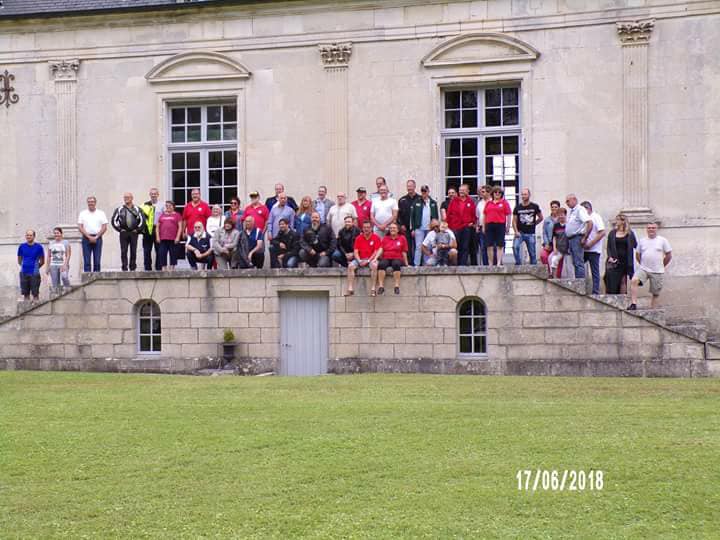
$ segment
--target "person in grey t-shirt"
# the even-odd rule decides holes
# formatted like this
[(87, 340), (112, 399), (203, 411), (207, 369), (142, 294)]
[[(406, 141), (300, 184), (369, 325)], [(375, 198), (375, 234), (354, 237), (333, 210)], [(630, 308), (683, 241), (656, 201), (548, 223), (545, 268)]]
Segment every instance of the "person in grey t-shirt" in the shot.
[(575, 279), (585, 279), (584, 245), (592, 228), (592, 220), (585, 208), (578, 204), (578, 200), (575, 194), (569, 194), (566, 198), (566, 203), (569, 208), (565, 232), (569, 242), (569, 248), (573, 263)]
[(51, 276), (51, 293), (56, 294), (61, 294), (64, 288), (70, 289), (69, 272), (69, 264), (71, 253), (71, 248), (68, 241), (63, 238), (63, 230), (59, 227), (55, 227), (53, 230), (54, 239), (48, 243), (47, 254), (47, 259), (49, 262), (46, 272)]

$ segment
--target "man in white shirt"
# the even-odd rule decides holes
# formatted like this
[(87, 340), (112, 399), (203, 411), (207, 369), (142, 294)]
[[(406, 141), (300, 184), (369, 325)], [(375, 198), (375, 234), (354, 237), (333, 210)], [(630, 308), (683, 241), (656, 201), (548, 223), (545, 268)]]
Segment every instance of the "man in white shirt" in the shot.
[(397, 201), (393, 198), (389, 196), (389, 190), (384, 184), (379, 187), (380, 198), (373, 201), (371, 212), (371, 221), (375, 229), (375, 233), (382, 239), (391, 223), (397, 222), (399, 209)]
[(352, 217), (354, 221), (358, 218), (356, 208), (350, 203), (346, 202), (346, 194), (341, 192), (337, 196), (337, 203), (331, 207), (327, 215), (327, 223), (331, 228), (336, 238), (341, 229), (344, 227), (344, 222), (346, 217)]
[(596, 295), (600, 293), (600, 261), (602, 253), (602, 240), (606, 234), (605, 224), (601, 216), (597, 213), (593, 211), (592, 204), (588, 201), (582, 201), (581, 206), (585, 208), (591, 219), (592, 225), (590, 232), (584, 244), (584, 261), (590, 265), (592, 280), (592, 294)]
[(576, 195), (570, 193), (566, 198), (566, 203), (568, 207), (568, 212), (565, 233), (568, 239), (570, 254), (572, 258), (575, 279), (585, 279), (585, 272), (584, 246), (592, 228), (592, 221), (589, 215), (583, 206), (579, 205)]
[[(82, 247), (84, 267), (84, 272), (101, 272), (102, 237), (107, 231), (108, 220), (104, 212), (96, 208), (96, 196), (91, 196), (87, 198), (87, 209), (80, 212), (78, 219), (78, 224), (79, 230), (82, 235)], [(92, 270), (91, 267), (91, 258), (92, 260)]]
[(650, 222), (646, 227), (647, 237), (640, 240), (636, 249), (636, 257), (638, 264), (631, 282), (631, 304), (627, 309), (632, 311), (637, 309), (637, 298), (640, 282), (648, 282), (650, 292), (652, 296), (651, 308), (656, 308), (659, 296), (663, 286), (663, 280), (665, 269), (672, 259), (672, 250), (670, 244), (664, 237), (657, 235), (658, 225)]
[[(370, 195), (370, 199), (374, 205), (374, 203), (381, 198), (380, 189), (383, 185), (387, 187), (387, 183), (385, 178), (381, 176), (377, 177), (375, 182), (376, 184), (377, 191)], [(389, 187), (388, 189), (389, 197), (394, 198), (393, 193), (389, 192)]]

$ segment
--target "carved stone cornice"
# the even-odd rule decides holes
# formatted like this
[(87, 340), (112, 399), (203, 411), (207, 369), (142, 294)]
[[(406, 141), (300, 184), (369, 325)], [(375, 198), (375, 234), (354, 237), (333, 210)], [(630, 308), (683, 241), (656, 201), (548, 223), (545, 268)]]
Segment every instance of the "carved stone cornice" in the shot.
[(77, 73), (81, 62), (77, 59), (69, 59), (67, 60), (53, 60), (48, 62), (51, 73), (55, 81), (77, 80)]
[(645, 44), (649, 43), (650, 37), (655, 25), (655, 19), (649, 19), (647, 20), (642, 20), (616, 23), (617, 31), (622, 44), (624, 45)]
[(352, 52), (352, 43), (332, 43), (330, 44), (320, 44), (318, 47), (325, 69), (348, 67), (349, 62)]

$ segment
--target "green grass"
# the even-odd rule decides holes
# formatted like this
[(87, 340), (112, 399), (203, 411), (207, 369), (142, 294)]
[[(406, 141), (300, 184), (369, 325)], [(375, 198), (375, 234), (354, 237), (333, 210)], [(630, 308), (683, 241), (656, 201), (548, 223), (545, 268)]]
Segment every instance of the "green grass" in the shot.
[[(455, 377), (379, 375), (311, 378), (215, 378), (102, 374), (0, 372), (0, 538), (94, 537), (99, 538), (259, 538), (263, 537), (368, 538), (424, 537), (429, 538), (716, 538), (720, 537), (720, 380), (685, 380)], [(598, 469), (604, 471), (604, 490), (562, 493), (517, 491), (518, 469)]]

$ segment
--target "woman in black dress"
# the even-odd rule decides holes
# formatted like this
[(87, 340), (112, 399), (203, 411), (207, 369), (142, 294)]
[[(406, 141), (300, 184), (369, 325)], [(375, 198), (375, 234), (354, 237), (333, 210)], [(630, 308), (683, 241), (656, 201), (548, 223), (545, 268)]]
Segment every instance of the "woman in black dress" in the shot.
[(619, 214), (615, 221), (615, 227), (609, 234), (607, 240), (607, 255), (605, 279), (606, 294), (627, 294), (627, 280), (632, 278), (634, 271), (634, 250), (637, 245), (637, 240), (625, 215)]

